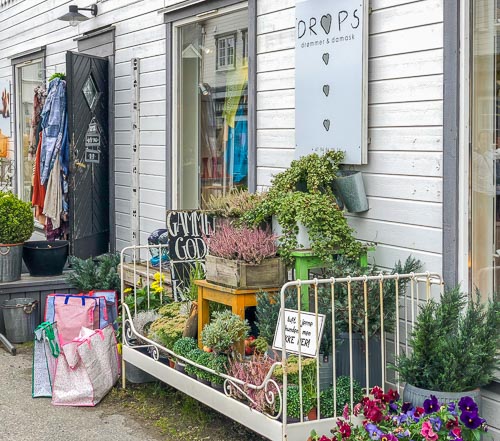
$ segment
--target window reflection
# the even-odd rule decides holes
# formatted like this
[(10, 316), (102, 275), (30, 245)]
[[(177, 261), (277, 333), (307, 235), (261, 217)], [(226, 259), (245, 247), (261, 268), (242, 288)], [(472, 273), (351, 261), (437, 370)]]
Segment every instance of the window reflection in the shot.
[(236, 188), (246, 188), (248, 175), (248, 71), (244, 38), (248, 24), (248, 14), (247, 9), (179, 27), (178, 33), (179, 41), (178, 53), (177, 90), (178, 96), (177, 171), (178, 208), (185, 209), (204, 208), (204, 204), (213, 195), (219, 195)]

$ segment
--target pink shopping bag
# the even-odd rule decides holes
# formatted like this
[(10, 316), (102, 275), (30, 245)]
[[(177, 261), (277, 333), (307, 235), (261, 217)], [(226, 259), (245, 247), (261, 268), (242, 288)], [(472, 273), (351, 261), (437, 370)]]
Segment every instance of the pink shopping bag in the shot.
[(71, 342), (64, 345), (58, 360), (52, 394), (52, 404), (56, 405), (79, 406), (95, 406), (111, 389), (118, 379), (120, 372), (120, 364), (115, 334), (112, 326), (109, 325), (103, 329), (91, 330), (83, 330), (90, 335), (77, 338)]
[(99, 329), (99, 299), (80, 296), (69, 296), (55, 296), (54, 302), (55, 320), (58, 326), (59, 337), (62, 345), (70, 342), (79, 336), (82, 327), (93, 329)]

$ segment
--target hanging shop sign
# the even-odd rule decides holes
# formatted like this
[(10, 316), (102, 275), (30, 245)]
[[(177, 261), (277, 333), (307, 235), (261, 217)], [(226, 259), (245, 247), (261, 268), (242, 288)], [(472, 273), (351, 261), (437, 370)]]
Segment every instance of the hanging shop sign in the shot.
[(344, 164), (362, 164), (367, 162), (367, 82), (368, 44), (368, 0), (297, 0), (296, 5), (295, 54), (295, 73), (296, 83), (295, 90), (296, 158), (314, 152), (323, 152), (330, 149), (343, 150), (346, 155)]
[(204, 265), (205, 257), (208, 251), (203, 236), (210, 236), (215, 229), (215, 218), (205, 212), (197, 210), (189, 211), (167, 211), (166, 224), (166, 228), (168, 232), (168, 254), (171, 264), (171, 271), (172, 287), (177, 293), (181, 294), (183, 289), (189, 280), (189, 274), (193, 266), (198, 262)]
[(301, 355), (315, 357), (317, 354), (322, 335), (325, 318), (325, 314), (318, 314), (317, 321), (315, 313), (301, 312), (295, 310), (284, 309), (284, 324), (280, 313), (276, 329), (273, 345), (273, 349), (279, 350), (283, 350), (283, 326), (285, 333), (285, 351), (292, 353), (299, 354), (299, 347)]
[(85, 148), (94, 147), (97, 151), (101, 144), (101, 139), (97, 124), (95, 117), (94, 117), (89, 124), (87, 131), (85, 135)]

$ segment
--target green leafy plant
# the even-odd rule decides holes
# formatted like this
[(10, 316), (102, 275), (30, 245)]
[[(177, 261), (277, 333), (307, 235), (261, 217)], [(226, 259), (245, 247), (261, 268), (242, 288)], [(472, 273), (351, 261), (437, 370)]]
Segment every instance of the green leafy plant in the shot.
[(267, 340), (261, 336), (260, 336), (251, 342), (250, 346), (253, 347), (256, 354), (260, 354), (262, 355), (266, 353), (269, 347)]
[(165, 305), (158, 310), (162, 317), (154, 321), (151, 325), (149, 330), (151, 339), (159, 343), (168, 349), (172, 349), (176, 341), (180, 339), (182, 336), (187, 319), (187, 315), (184, 314), (182, 310), (183, 304), (179, 302), (175, 302), (170, 304)]
[(313, 400), (317, 397), (316, 382), (316, 360), (312, 358), (302, 358), (300, 365), (299, 362), (299, 357), (293, 355), (288, 357), (285, 367), (281, 366), (276, 368), (274, 371), (274, 376), (281, 382), (283, 382), (283, 370), (286, 369), (287, 375), (287, 380), (288, 384), (293, 384), (297, 385), (300, 383), (300, 379), (302, 380), (303, 390), (309, 399)]
[[(271, 294), (264, 291), (257, 292), (257, 304), (256, 309), (257, 323), (259, 331), (259, 337), (263, 338), (270, 346), (273, 342), (281, 307), (280, 296), (277, 294)], [(297, 309), (297, 297), (292, 295), (292, 296), (286, 298), (285, 303), (285, 307), (291, 309)]]
[(72, 271), (68, 273), (66, 280), (71, 286), (83, 292), (88, 292), (92, 290), (111, 290), (119, 292), (121, 287), (120, 277), (118, 271), (118, 266), (120, 262), (120, 254), (106, 254), (94, 259), (90, 258), (86, 259), (82, 259), (75, 257), (70, 257), (69, 261)]
[[(208, 367), (218, 373), (223, 374), (227, 374), (229, 366), (229, 361), (227, 356), (220, 354), (218, 355), (214, 355), (209, 362), (207, 367)], [(211, 374), (210, 379), (211, 383), (216, 384), (223, 384), (225, 379), (219, 376), (215, 374)]]
[[(299, 386), (295, 385), (288, 386), (286, 391), (287, 399), (287, 416), (294, 418), (301, 418), (300, 393)], [(302, 394), (302, 410), (303, 416), (307, 416), (310, 410), (315, 406), (313, 401), (303, 389)]]
[(226, 353), (232, 350), (235, 344), (243, 339), (248, 335), (250, 328), (247, 321), (242, 319), (237, 315), (227, 310), (222, 311), (215, 311), (212, 315), (212, 321), (208, 324), (206, 324), (202, 332), (202, 339), (203, 345), (208, 347), (217, 353)]
[[(368, 338), (380, 334), (381, 325), (379, 280), (367, 282), (368, 306), (366, 313), (364, 302), (364, 282), (351, 282), (351, 320), (353, 333), (361, 334), (364, 338), (365, 328), (365, 315), (368, 319)], [(364, 267), (360, 266), (359, 260), (351, 260), (340, 256), (332, 267), (321, 276), (328, 278), (332, 277), (361, 276), (375, 276), (381, 273), (382, 269), (374, 265)], [(349, 331), (348, 284), (338, 284), (335, 288), (335, 306), (336, 336)], [(385, 280), (383, 284), (384, 328), (385, 332), (392, 332), (396, 324), (396, 280)], [(325, 330), (331, 330), (331, 287), (323, 285), (318, 288), (318, 298), (319, 312), (326, 315)], [(398, 260), (389, 274), (407, 274), (421, 270), (422, 263), (410, 255), (403, 264)], [(332, 350), (332, 337), (331, 332), (324, 332), (320, 349), (322, 353), (331, 354)], [(399, 279), (399, 294), (403, 294), (409, 282), (409, 279)]]
[(500, 301), (490, 301), (487, 305), (481, 304), (479, 291), (469, 297), (457, 287), (442, 294), (438, 303), (432, 299), (421, 307), (410, 340), (411, 352), (400, 356), (393, 367), (399, 373), (402, 380), (414, 386), (432, 391), (455, 392), (464, 392), (483, 386), (491, 382), (499, 365), (497, 354), (500, 343)]
[[(205, 352), (198, 348), (195, 348), (188, 352), (186, 356), (187, 359), (193, 361), (191, 362), (198, 363), (199, 356), (202, 356)], [(199, 369), (191, 364), (187, 363), (185, 369), (186, 373), (191, 376), (197, 376)]]
[[(336, 413), (338, 416), (342, 414), (344, 406), (348, 403), (350, 406), (350, 378), (346, 376), (339, 376), (336, 380)], [(331, 386), (320, 393), (320, 407), (321, 417), (329, 418), (334, 416), (334, 391), (333, 386)], [(353, 404), (357, 404), (363, 397), (363, 390), (359, 383), (353, 378)]]
[(326, 262), (332, 262), (334, 255), (340, 253), (353, 258), (357, 258), (363, 250), (363, 245), (354, 238), (352, 229), (348, 224), (343, 212), (338, 205), (332, 189), (338, 167), (344, 157), (343, 152), (331, 150), (322, 155), (314, 153), (293, 161), (288, 169), (276, 175), (269, 190), (263, 199), (251, 210), (243, 214), (242, 219), (247, 224), (256, 226), (274, 216), (282, 228), (282, 234), (279, 238), (279, 254), (289, 264), (293, 263), (292, 252), (298, 248), (297, 235), (299, 231), (299, 224), (303, 224), (308, 232), (314, 254)]
[(9, 192), (0, 192), (0, 244), (19, 244), (28, 240), (31, 236), (34, 230), (34, 218), (30, 203), (22, 201), (13, 194)]
[(196, 261), (190, 270), (189, 275), (189, 283), (187, 287), (183, 291), (184, 297), (188, 300), (193, 301), (197, 301), (198, 297), (198, 287), (194, 282), (205, 278), (205, 271), (200, 261)]
[(190, 337), (182, 337), (175, 342), (172, 347), (173, 352), (178, 355), (187, 358), (187, 354), (192, 350), (197, 348), (197, 341), (194, 339)]
[(245, 190), (235, 190), (220, 196), (211, 195), (206, 204), (206, 210), (215, 215), (224, 218), (240, 218), (243, 214), (252, 209), (260, 202), (264, 195), (257, 193), (250, 193)]
[[(203, 350), (203, 353), (198, 356), (197, 361), (198, 364), (205, 367), (209, 367), (210, 364), (212, 360), (216, 357), (214, 353), (204, 352)], [(209, 382), (212, 380), (213, 374), (212, 374), (207, 371), (198, 368), (196, 374), (199, 379), (204, 380)]]

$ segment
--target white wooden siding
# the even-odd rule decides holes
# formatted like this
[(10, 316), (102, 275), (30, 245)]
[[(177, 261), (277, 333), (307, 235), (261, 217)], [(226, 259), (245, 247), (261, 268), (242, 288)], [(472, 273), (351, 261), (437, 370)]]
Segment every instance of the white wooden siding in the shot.
[[(369, 149), (368, 164), (357, 168), (363, 171), (370, 209), (367, 213), (349, 216), (350, 224), (356, 229), (358, 238), (378, 244), (372, 257), (382, 266), (392, 267), (394, 262), (411, 254), (425, 262), (427, 269), (441, 271), (442, 222), (443, 62), (443, 0), (370, 0), (372, 11), (369, 20)], [(295, 56), (294, 52), (295, 0), (257, 1), (257, 19), (257, 174), (258, 188), (263, 189), (269, 184), (274, 174), (286, 168), (294, 157), (295, 136), (294, 87)]]

